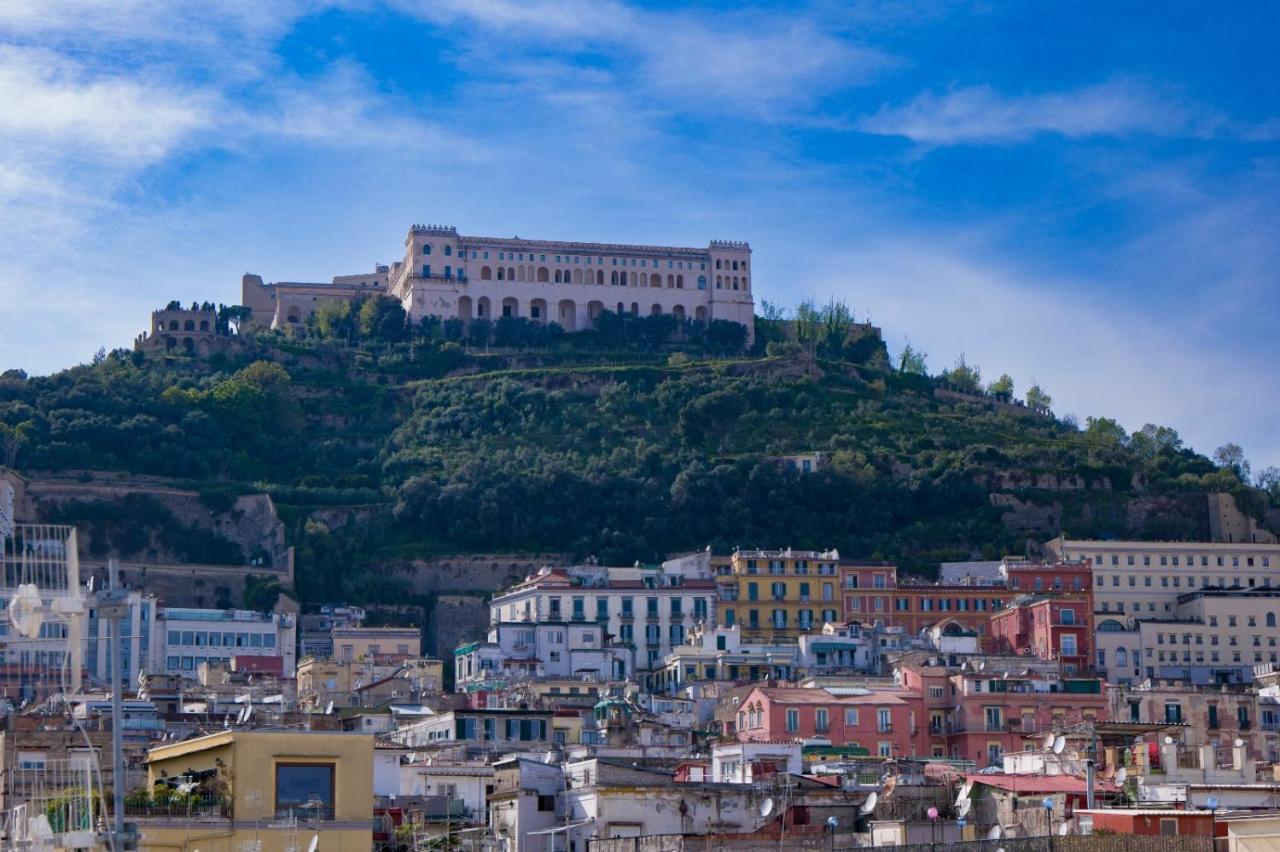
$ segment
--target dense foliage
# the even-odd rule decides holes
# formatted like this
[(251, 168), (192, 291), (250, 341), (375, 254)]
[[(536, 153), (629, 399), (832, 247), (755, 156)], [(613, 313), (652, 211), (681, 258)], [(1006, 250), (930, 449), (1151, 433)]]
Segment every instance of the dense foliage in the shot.
[[(303, 596), (393, 600), (397, 582), (374, 565), (439, 552), (553, 551), (623, 563), (705, 546), (839, 547), (848, 556), (889, 559), (926, 574), (941, 560), (1000, 556), (1053, 533), (1034, 511), (1052, 505), (1072, 535), (1204, 536), (1203, 494), (1229, 490), (1255, 518), (1280, 501), (1280, 475), (1265, 471), (1254, 490), (1242, 453), (1225, 446), (1216, 462), (1187, 450), (1174, 431), (1153, 425), (1130, 435), (1109, 419), (1089, 419), (1084, 428), (1051, 417), (1049, 394), (1034, 386), (1019, 403), (1008, 375), (983, 385), (978, 367), (963, 362), (930, 378), (924, 353), (908, 349), (891, 361), (877, 332), (835, 303), (786, 315), (767, 306), (750, 354), (740, 326), (606, 313), (592, 331), (572, 334), (528, 320), (407, 323), (399, 304), (376, 299), (320, 310), (300, 338), (269, 332), (242, 337), (235, 357), (151, 356), (119, 350), (53, 376), (33, 378), (12, 370), (0, 377), (0, 462), (29, 471), (119, 470), (188, 480), (212, 511), (227, 511), (237, 493), (266, 488), (276, 499), (297, 549)], [(133, 505), (80, 504), (67, 509), (68, 518), (88, 528), (90, 547), (125, 554), (163, 545), (195, 561), (243, 562), (245, 553), (218, 550), (227, 543), (192, 534), (143, 501)], [(789, 469), (784, 455), (822, 452), (816, 473)], [(279, 589), (254, 586), (254, 606), (267, 605)], [(992, 505), (994, 491), (1004, 492), (1027, 511)], [(1135, 501), (1161, 499), (1159, 512), (1131, 512)]]

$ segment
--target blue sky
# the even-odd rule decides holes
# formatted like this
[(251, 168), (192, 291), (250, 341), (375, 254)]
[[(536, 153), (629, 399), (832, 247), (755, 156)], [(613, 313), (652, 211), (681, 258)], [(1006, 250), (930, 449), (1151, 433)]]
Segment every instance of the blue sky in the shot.
[(98, 346), (129, 346), (153, 309), (173, 298), (235, 302), (245, 270), (273, 280), (324, 280), (398, 258), (410, 222), (454, 223), (463, 233), (699, 245), (712, 238), (749, 239), (755, 250), (757, 296), (784, 304), (835, 295), (883, 327), (893, 352), (909, 339), (940, 370), (962, 353), (991, 377), (1007, 370), (1024, 389), (1034, 377), (1052, 393), (1059, 413), (1114, 416), (1131, 430), (1149, 421), (1173, 426), (1203, 452), (1231, 439), (1242, 444), (1256, 467), (1280, 463), (1280, 58), (1274, 49), (1280, 5), (1242, 1), (1217, 9), (1189, 3), (918, 2), (664, 5), (601, 0), (401, 0), (190, 2), (175, 0), (10, 0), (0, 5), (0, 366), (46, 372), (86, 360)]

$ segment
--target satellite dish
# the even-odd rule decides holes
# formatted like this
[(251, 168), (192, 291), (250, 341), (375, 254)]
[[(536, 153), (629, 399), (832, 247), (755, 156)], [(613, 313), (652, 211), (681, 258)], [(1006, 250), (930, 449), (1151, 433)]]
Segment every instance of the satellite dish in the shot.
[(43, 602), (38, 589), (34, 584), (26, 583), (19, 585), (16, 593), (9, 603), (8, 608), (9, 619), (21, 636), (28, 639), (35, 639), (39, 637), (39, 633), (44, 620), (44, 611)]
[(957, 810), (958, 818), (963, 819), (967, 816), (972, 806), (972, 800), (968, 799), (965, 799), (959, 803)]
[(831, 816), (827, 818), (826, 824), (829, 829), (834, 832), (838, 827), (839, 822), (836, 816)]
[(1045, 735), (1043, 743), (1043, 750), (1047, 752), (1052, 749), (1056, 739), (1055, 735), (1052, 732)]
[(312, 837), (308, 845), (307, 852), (317, 852), (318, 847), (319, 843), (319, 838), (318, 834), (312, 835)]
[(1166, 736), (1164, 739), (1164, 743), (1167, 745), (1172, 745), (1174, 742), (1174, 738), (1171, 736)]
[(1142, 776), (1137, 776), (1135, 779), (1135, 783), (1139, 786), (1143, 786), (1145, 783), (1145, 778)]
[(1066, 746), (1066, 737), (1060, 735), (1055, 738), (1052, 747), (1053, 754), (1061, 754)]
[(1124, 785), (1128, 776), (1126, 768), (1122, 767), (1115, 772), (1114, 783), (1117, 785)]
[(860, 814), (870, 814), (874, 809), (878, 801), (878, 793), (872, 791), (862, 805), (860, 809)]
[(1069, 834), (1071, 829), (1071, 823), (1065, 822), (1059, 826), (1058, 835), (1064, 836)]
[(1002, 834), (1002, 829), (1000, 825), (996, 824), (991, 827), (986, 836), (986, 839), (991, 840), (997, 840), (1001, 838)]
[(1219, 800), (1217, 796), (1209, 796), (1206, 801), (1206, 806), (1211, 810), (1216, 810), (1219, 805)]
[(1245, 741), (1241, 738), (1236, 738), (1234, 741), (1234, 747), (1241, 747), (1245, 745)]
[[(759, 809), (759, 813), (761, 817), (768, 817), (772, 812), (774, 808), (774, 801), (770, 796), (762, 802)], [(310, 850), (310, 852), (314, 852), (314, 850)]]
[(334, 709), (334, 703), (332, 700), (327, 703), (325, 710), (325, 715), (329, 715), (333, 713)]

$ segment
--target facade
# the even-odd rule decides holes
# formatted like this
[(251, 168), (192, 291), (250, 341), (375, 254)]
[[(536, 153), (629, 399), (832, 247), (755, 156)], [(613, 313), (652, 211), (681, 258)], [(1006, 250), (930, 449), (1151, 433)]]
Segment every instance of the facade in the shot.
[(417, 748), (460, 741), (470, 743), (485, 751), (495, 751), (544, 748), (551, 742), (552, 711), (510, 709), (463, 709), (443, 712), (401, 727), (391, 734), (390, 739), (402, 746)]
[(281, 671), (293, 672), (296, 660), (296, 619), (292, 613), (264, 613), (253, 611), (161, 607), (155, 623), (156, 638), (153, 671), (159, 674), (178, 674), (194, 680), (199, 664), (209, 661), (229, 663), (233, 657), (262, 656), (282, 658)]
[(400, 299), (410, 317), (416, 321), (428, 316), (469, 320), (516, 316), (544, 323), (555, 322), (570, 332), (589, 328), (603, 310), (646, 316), (664, 314), (705, 322), (720, 318), (753, 328), (751, 250), (747, 242), (713, 241), (705, 248), (689, 248), (527, 240), (459, 235), (453, 227), (414, 225), (405, 239), (405, 258), (390, 271), (388, 293)]
[(661, 668), (664, 657), (683, 643), (693, 625), (713, 619), (716, 588), (704, 553), (691, 558), (667, 561), (660, 566), (608, 567), (591, 564), (541, 571), (493, 598), (490, 605), (491, 624), (578, 623), (597, 622), (603, 624), (608, 641), (634, 646), (636, 671), (647, 673)]
[(919, 726), (921, 705), (918, 694), (900, 690), (860, 690), (838, 695), (823, 688), (755, 687), (738, 707), (736, 727), (738, 740), (745, 742), (768, 742), (822, 738), (834, 746), (865, 749), (867, 754), (883, 757), (904, 757), (920, 755), (921, 734)]
[(362, 607), (325, 605), (316, 613), (306, 613), (299, 615), (299, 657), (313, 656), (323, 659), (332, 658), (334, 653), (332, 631), (336, 628), (348, 628), (361, 626), (365, 618), (365, 611)]
[(135, 339), (135, 350), (142, 351), (177, 352), (204, 356), (226, 351), (234, 340), (229, 335), (219, 331), (216, 311), (207, 306), (201, 309), (170, 308), (153, 312), (149, 330)]
[(736, 625), (730, 627), (702, 625), (691, 630), (687, 643), (674, 648), (666, 657), (663, 665), (650, 679), (651, 689), (673, 693), (693, 683), (708, 681), (753, 682), (765, 679), (786, 680), (794, 677), (802, 648), (794, 642), (743, 642), (741, 629)]
[(1006, 608), (992, 615), (990, 621), (991, 638), (1000, 653), (1028, 656), (1061, 662), (1065, 674), (1092, 670), (1094, 660), (1093, 647), (1092, 599), (1089, 592), (1069, 593), (1054, 595), (1021, 595), (1013, 599)]
[(264, 282), (260, 275), (247, 274), (242, 277), (242, 304), (252, 310), (248, 322), (251, 326), (281, 329), (300, 329), (319, 306), (326, 303), (348, 302), (367, 297), (385, 294), (390, 267), (376, 264), (372, 273), (334, 276), (330, 283)]
[[(138, 683), (140, 671), (153, 672), (157, 670), (156, 649), (157, 636), (156, 631), (157, 602), (155, 596), (132, 590), (126, 592), (127, 616), (121, 621), (123, 682), (128, 690)], [(107, 621), (99, 617), (97, 610), (92, 608), (85, 614), (84, 645), (83, 658), (86, 672), (101, 683), (109, 685), (111, 681), (110, 627)]]
[(419, 628), (375, 627), (335, 627), (331, 630), (334, 658), (341, 660), (353, 661), (366, 660), (400, 662), (421, 656), (421, 632)]
[(1280, 727), (1273, 716), (1268, 716), (1269, 728), (1261, 724), (1259, 695), (1253, 689), (1238, 687), (1206, 689), (1176, 680), (1154, 679), (1131, 685), (1110, 685), (1108, 691), (1111, 718), (1120, 721), (1159, 723), (1188, 726), (1182, 732), (1182, 744), (1189, 749), (1212, 745), (1222, 754), (1228, 754), (1237, 740), (1243, 741), (1251, 754), (1266, 760), (1280, 751)]
[(626, 679), (633, 673), (635, 650), (632, 645), (609, 641), (603, 623), (597, 621), (521, 622), (499, 622), (490, 626), (487, 642), (466, 644), (455, 650), (455, 690), (461, 692), (490, 692), (514, 683), (532, 680), (555, 679), (597, 682)]
[(190, 844), (194, 825), (200, 826), (200, 848), (212, 852), (235, 852), (260, 840), (262, 852), (283, 852), (298, 841), (285, 820), (296, 816), (300, 830), (320, 834), (323, 846), (347, 852), (372, 849), (373, 789), (373, 735), (355, 733), (265, 730), (257, 731), (227, 731), (154, 748), (147, 757), (148, 785), (183, 783), (193, 784), (194, 814), (172, 815), (137, 804), (131, 818), (138, 822), (141, 848), (185, 848)]
[(735, 551), (729, 559), (727, 569), (718, 571), (716, 578), (719, 602), (718, 623), (726, 627), (738, 627), (745, 642), (795, 640), (799, 635), (819, 629), (826, 623), (841, 623), (840, 558), (836, 550), (820, 551), (787, 549)]

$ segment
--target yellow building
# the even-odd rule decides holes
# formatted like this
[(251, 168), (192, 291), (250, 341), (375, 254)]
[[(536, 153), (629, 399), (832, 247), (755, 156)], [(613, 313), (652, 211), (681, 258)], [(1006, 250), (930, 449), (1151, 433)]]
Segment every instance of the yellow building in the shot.
[(726, 566), (717, 566), (719, 624), (727, 627), (738, 626), (743, 641), (773, 641), (789, 639), (820, 629), (825, 622), (840, 623), (842, 607), (839, 584), (839, 555), (837, 551), (763, 550), (735, 551)]
[(319, 836), (318, 852), (369, 852), (372, 847), (373, 791), (373, 738), (371, 734), (277, 730), (223, 732), (151, 749), (147, 761), (150, 792), (133, 791), (126, 802), (130, 818), (138, 823), (142, 850), (171, 850), (213, 852), (239, 852), (245, 842), (261, 840), (261, 852), (283, 852), (291, 843), (305, 849), (312, 835)]

